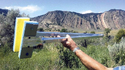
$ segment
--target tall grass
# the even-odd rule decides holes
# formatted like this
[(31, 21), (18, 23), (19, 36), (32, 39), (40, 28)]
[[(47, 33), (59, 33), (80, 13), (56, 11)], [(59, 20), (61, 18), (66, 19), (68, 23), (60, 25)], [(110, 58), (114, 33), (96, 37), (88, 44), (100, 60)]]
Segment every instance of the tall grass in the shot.
[[(2, 46), (0, 49), (0, 70), (87, 70), (87, 68), (85, 67), (74, 53), (66, 48), (63, 47), (62, 44), (58, 43), (48, 43), (50, 44), (45, 44), (42, 50), (38, 51), (34, 51), (31, 58), (21, 59), (18, 58), (18, 53), (16, 53), (9, 49), (7, 44), (5, 44), (3, 48)], [(102, 43), (94, 45), (93, 42), (99, 42), (95, 40), (96, 41), (89, 41), (93, 43), (91, 44), (89, 44), (87, 48), (84, 47), (80, 44), (84, 41), (82, 40), (75, 40), (75, 42), (77, 42), (79, 47), (80, 47), (81, 50), (90, 56), (94, 59), (98, 61), (100, 63), (108, 67), (113, 67), (124, 64), (122, 60), (123, 60), (124, 56), (123, 55), (125, 54), (121, 54), (122, 52), (123, 51), (118, 52), (116, 56), (111, 56), (111, 52), (109, 49), (108, 51), (109, 47), (108, 48), (104, 45), (105, 46), (99, 45)], [(121, 59), (117, 61), (119, 62), (117, 63), (113, 60), (116, 60), (119, 59)], [(110, 46), (110, 48), (114, 47), (115, 46)], [(98, 38), (97, 40), (99, 40)], [(114, 58), (116, 59), (113, 59)]]
[[(8, 48), (3, 47), (1, 48), (0, 49), (1, 53), (0, 51), (0, 70), (51, 70), (55, 68), (59, 68), (57, 67), (59, 66), (55, 65), (58, 60), (58, 52), (56, 51), (56, 47), (49, 46), (47, 47), (46, 46), (45, 44), (44, 49), (40, 50), (42, 51), (37, 52), (33, 52), (33, 54), (31, 58), (23, 59), (19, 59), (18, 57), (18, 53), (15, 53)], [(3, 50), (10, 50), (10, 51), (5, 53)], [(47, 48), (50, 47), (52, 47), (51, 49)]]

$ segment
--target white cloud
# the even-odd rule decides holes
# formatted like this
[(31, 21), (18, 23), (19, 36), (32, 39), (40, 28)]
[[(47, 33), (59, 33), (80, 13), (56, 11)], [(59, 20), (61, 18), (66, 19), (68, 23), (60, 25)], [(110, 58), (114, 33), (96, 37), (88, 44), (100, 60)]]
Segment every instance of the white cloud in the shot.
[(22, 6), (24, 7), (20, 6), (13, 6), (3, 7), (6, 9), (10, 9), (8, 10), (13, 9), (18, 9), (22, 12), (26, 12), (33, 13), (42, 9), (36, 5), (29, 5), (27, 6)]
[(99, 12), (97, 13), (101, 13), (103, 12)]
[(94, 11), (88, 10), (86, 11), (80, 12), (83, 14), (92, 13)]

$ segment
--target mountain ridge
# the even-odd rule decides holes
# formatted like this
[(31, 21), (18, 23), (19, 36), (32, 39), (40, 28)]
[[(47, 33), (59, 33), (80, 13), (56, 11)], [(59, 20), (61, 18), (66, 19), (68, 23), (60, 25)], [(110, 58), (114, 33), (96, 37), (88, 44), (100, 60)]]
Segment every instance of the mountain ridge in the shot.
[[(54, 29), (58, 28), (57, 29), (60, 27), (65, 28), (74, 28), (86, 30), (99, 30), (97, 29), (104, 30), (105, 28), (116, 29), (125, 28), (125, 11), (120, 9), (111, 9), (108, 11), (106, 11), (102, 13), (91, 13), (83, 14), (75, 12), (65, 11), (58, 10), (54, 11), (51, 11), (43, 15), (36, 17), (32, 18), (32, 20), (40, 22), (39, 23), (39, 28), (56, 28)], [(55, 25), (56, 27), (53, 26)]]
[(6, 16), (6, 15), (8, 12), (8, 10), (6, 9), (0, 9), (0, 14), (2, 14)]
[[(110, 10), (100, 13), (91, 13), (83, 14), (75, 12), (67, 11), (56, 10), (54, 11), (50, 11), (43, 15), (38, 16), (33, 18), (31, 18), (31, 20), (39, 22), (39, 26), (37, 27), (46, 29), (49, 28), (59, 29), (64, 28), (68, 29), (70, 28), (75, 29), (90, 30), (104, 30), (106, 28), (114, 29), (118, 29), (125, 28), (125, 11), (121, 9), (110, 9)], [(4, 13), (2, 14), (6, 15), (7, 14), (8, 10), (4, 9), (0, 9), (0, 14)]]

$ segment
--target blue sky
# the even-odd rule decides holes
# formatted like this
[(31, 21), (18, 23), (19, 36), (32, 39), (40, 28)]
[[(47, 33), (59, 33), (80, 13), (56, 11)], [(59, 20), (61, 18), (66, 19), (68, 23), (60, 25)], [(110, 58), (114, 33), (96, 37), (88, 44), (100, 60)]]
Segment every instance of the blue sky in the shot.
[(11, 8), (15, 9), (19, 9), (21, 12), (21, 13), (23, 12), (27, 14), (29, 14), (30, 17), (35, 17), (41, 15), (43, 15), (49, 11), (61, 10), (64, 11), (70, 11), (74, 12), (83, 13), (83, 14), (92, 12), (97, 13), (107, 11), (111, 9), (120, 9), (125, 10), (125, 0), (3, 0), (1, 1), (0, 2), (0, 8), (5, 9), (11, 9)]

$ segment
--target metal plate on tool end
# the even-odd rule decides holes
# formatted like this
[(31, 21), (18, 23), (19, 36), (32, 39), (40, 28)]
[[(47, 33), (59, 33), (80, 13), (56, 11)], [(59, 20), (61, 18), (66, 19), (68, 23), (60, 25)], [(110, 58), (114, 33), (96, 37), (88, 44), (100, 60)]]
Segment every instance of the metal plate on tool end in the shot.
[(25, 32), (24, 36), (36, 36), (38, 24), (38, 22), (32, 21), (26, 21), (25, 24), (26, 24), (25, 28)]
[[(25, 56), (27, 55), (23, 55), (27, 52), (25, 52), (26, 49), (29, 53), (30, 52), (34, 51), (29, 48), (29, 51), (28, 48), (26, 48), (27, 46), (22, 45), (26, 42), (23, 42), (26, 36), (30, 37), (31, 36), (35, 36), (36, 34), (37, 29), (38, 25), (38, 22), (32, 21), (25, 21), (23, 32), (22, 38), (21, 45), (19, 53), (18, 57), (19, 55), (19, 59), (20, 58)], [(29, 57), (31, 56), (27, 56), (28, 57)], [(25, 46), (25, 49), (24, 48)]]
[(19, 53), (19, 57), (20, 59), (25, 58), (31, 58), (33, 50), (33, 47), (23, 47), (20, 54)]

